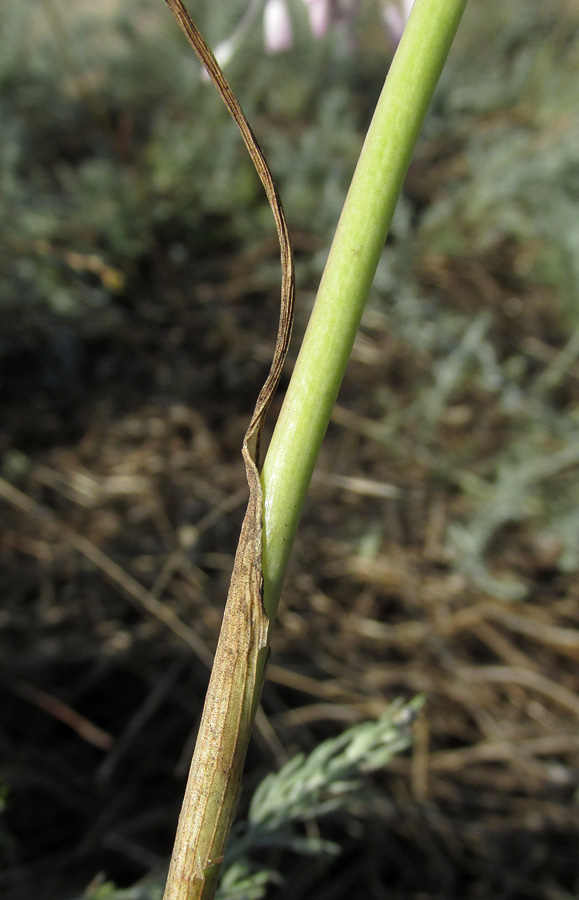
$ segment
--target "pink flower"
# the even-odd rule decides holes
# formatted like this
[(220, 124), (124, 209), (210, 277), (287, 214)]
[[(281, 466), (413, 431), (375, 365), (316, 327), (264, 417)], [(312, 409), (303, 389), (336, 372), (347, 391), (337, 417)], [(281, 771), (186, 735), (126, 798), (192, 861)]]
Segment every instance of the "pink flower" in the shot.
[(332, 11), (332, 0), (303, 0), (308, 12), (311, 27), (313, 35), (318, 39), (324, 36), (330, 23)]
[(393, 0), (382, 7), (382, 17), (392, 40), (397, 45), (400, 40), (414, 3), (414, 0)]
[(265, 47), (269, 53), (274, 53), (286, 50), (290, 48), (293, 42), (293, 34), (290, 16), (285, 0), (267, 0), (264, 12), (264, 35)]
[[(288, 0), (249, 0), (245, 13), (231, 36), (217, 47), (216, 55), (221, 65), (225, 65), (235, 54), (245, 39), (256, 19), (263, 9), (264, 44), (268, 53), (275, 53), (287, 50), (291, 47), (294, 39), (292, 23)], [(357, 13), (360, 0), (302, 0), (308, 16), (312, 33), (315, 38), (320, 39), (324, 37), (332, 23), (350, 21)], [(382, 11), (382, 18), (393, 43), (398, 44), (415, 0), (378, 0)]]
[[(266, 50), (271, 53), (289, 49), (293, 42), (293, 33), (289, 11), (285, 0), (267, 0), (264, 12), (264, 33)], [(329, 26), (336, 3), (335, 0), (302, 0), (306, 8), (312, 32), (315, 38), (319, 39), (324, 36)]]

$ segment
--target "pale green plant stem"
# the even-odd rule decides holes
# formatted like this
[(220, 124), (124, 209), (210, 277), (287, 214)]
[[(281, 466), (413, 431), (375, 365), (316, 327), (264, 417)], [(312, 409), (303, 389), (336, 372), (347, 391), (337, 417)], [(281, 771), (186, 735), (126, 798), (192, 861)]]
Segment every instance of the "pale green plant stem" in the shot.
[(352, 181), (335, 234), (314, 307), (261, 473), (265, 506), (263, 566), (266, 610), (271, 620), (275, 617), (286, 569), (309, 484), (356, 335), (406, 172), (429, 104), (468, 0), (416, 0), (381, 94)]

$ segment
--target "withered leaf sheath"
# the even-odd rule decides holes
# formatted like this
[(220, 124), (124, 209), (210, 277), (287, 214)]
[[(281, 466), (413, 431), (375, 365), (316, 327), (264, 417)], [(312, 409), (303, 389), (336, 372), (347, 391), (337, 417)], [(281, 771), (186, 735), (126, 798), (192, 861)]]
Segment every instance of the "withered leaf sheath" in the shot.
[(294, 290), (294, 270), (290, 238), (283, 210), (267, 162), (242, 110), (211, 51), (180, 0), (165, 0), (204, 66), (237, 124), (266, 192), (274, 217), (279, 238), (282, 276), (280, 320), (271, 368), (258, 398), (242, 447), (249, 489), (249, 500), (241, 531), (219, 640), (180, 817), (164, 896), (164, 900), (207, 900), (214, 896), (221, 862), (235, 812), (251, 729), (259, 701), (269, 643), (269, 620), (263, 605), (262, 544), (263, 530), (263, 495), (259, 475), (259, 445), (267, 410), (277, 387), (289, 344), (293, 318)]

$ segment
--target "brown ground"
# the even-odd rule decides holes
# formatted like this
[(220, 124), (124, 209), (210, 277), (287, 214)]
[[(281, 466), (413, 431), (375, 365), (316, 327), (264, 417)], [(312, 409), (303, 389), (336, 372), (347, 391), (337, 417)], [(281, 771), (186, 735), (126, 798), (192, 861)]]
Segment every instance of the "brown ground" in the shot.
[[(148, 275), (138, 306), (124, 309), (115, 336), (79, 345), (74, 374), (57, 391), (46, 385), (46, 357), (4, 359), (4, 471), (22, 494), (2, 492), (2, 731), (3, 781), (11, 786), (4, 820), (2, 894), (7, 900), (56, 900), (80, 891), (99, 871), (122, 886), (161, 866), (170, 850), (189, 754), (207, 678), (206, 658), (214, 645), (245, 496), (239, 444), (275, 326), (275, 299), (235, 291), (235, 262), (224, 257), (215, 268), (230, 275), (227, 290), (199, 264), (185, 274), (169, 271), (167, 261)], [(388, 451), (373, 432), (373, 399), (382, 384), (397, 384), (402, 393), (416, 374), (375, 309), (362, 331), (320, 462), (298, 539), (281, 609), (264, 701), (268, 723), (257, 735), (247, 768), (249, 789), (264, 772), (355, 722), (378, 715), (393, 698), (425, 691), (428, 701), (412, 755), (396, 760), (387, 776), (376, 778), (374, 812), (345, 822), (321, 823), (322, 834), (338, 839), (345, 852), (329, 869), (290, 858), (281, 863), (288, 882), (271, 896), (290, 898), (481, 896), (563, 898), (576, 884), (579, 814), (576, 802), (579, 706), (577, 584), (554, 569), (555, 547), (531, 547), (525, 529), (510, 528), (491, 552), (494, 573), (515, 573), (528, 586), (527, 598), (514, 608), (473, 588), (450, 565), (443, 547), (446, 524), (460, 513), (461, 495), (405, 453), (412, 436), (401, 434), (399, 453)], [(452, 407), (443, 431), (448, 442), (473, 441), (475, 396), (469, 408)], [(478, 427), (477, 441), (497, 442), (501, 423)], [(168, 623), (145, 609), (151, 598), (176, 617)], [(193, 630), (198, 644), (178, 635), (180, 621)]]

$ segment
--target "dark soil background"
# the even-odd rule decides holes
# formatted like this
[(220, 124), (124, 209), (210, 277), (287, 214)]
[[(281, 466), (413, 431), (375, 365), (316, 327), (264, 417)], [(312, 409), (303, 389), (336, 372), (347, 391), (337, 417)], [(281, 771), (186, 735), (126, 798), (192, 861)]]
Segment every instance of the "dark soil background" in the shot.
[[(411, 750), (368, 779), (369, 797), (349, 814), (311, 824), (343, 848), (340, 857), (310, 860), (288, 853), (262, 860), (285, 877), (268, 895), (286, 900), (347, 898), (565, 900), (579, 894), (579, 521), (578, 214), (579, 184), (577, 12), (572, 3), (515, 2), (502, 14), (491, 1), (473, 0), (419, 147), (313, 482), (287, 578), (240, 813), (263, 775), (357, 722), (378, 717), (395, 698), (426, 694)], [(0, 11), (6, 27), (0, 83), (4, 212), (0, 215), (1, 407), (0, 791), (0, 895), (7, 900), (69, 900), (110, 881), (122, 888), (161, 876), (167, 864), (246, 498), (240, 443), (269, 360), (277, 322), (278, 270), (273, 227), (238, 139), (175, 32), (162, 3), (79, 5), (35, 1), (26, 12), (17, 0)], [(297, 353), (329, 240), (390, 50), (370, 7), (357, 21), (341, 23), (325, 46), (309, 43), (254, 66), (241, 50), (230, 75), (271, 158), (295, 233), (300, 298), (291, 357)], [(221, 38), (229, 32), (226, 15), (201, 5), (200, 21)]]

